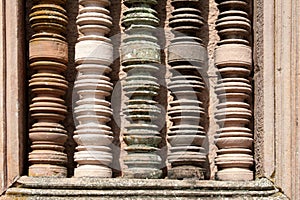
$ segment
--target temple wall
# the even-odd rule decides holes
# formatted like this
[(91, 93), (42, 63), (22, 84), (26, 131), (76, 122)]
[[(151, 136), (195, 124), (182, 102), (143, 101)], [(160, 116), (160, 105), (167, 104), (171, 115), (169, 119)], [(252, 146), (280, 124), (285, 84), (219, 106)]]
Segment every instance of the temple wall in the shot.
[[(292, 199), (299, 199), (299, 128), (298, 124), (299, 106), (298, 76), (299, 66), (299, 31), (298, 27), (299, 21), (299, 2), (294, 0), (269, 2), (259, 0), (254, 3), (253, 14), (253, 80), (252, 84), (254, 92), (253, 105), (254, 117), (253, 121), (255, 169), (255, 178), (259, 179), (265, 177), (273, 182), (285, 194)], [(24, 61), (27, 54), (28, 42), (32, 34), (28, 17), (24, 29), (22, 25), (23, 17), (22, 13), (23, 5), (18, 1), (2, 1), (0, 5), (1, 10), (0, 15), (1, 64), (0, 89), (1, 95), (0, 104), (3, 109), (0, 114), (1, 127), (0, 132), (0, 172), (1, 192), (3, 192), (22, 175), (26, 175), (28, 166), (27, 159), (29, 150), (27, 131), (32, 122), (23, 120), (29, 117), (27, 110), (31, 98), (28, 89), (24, 85), (32, 74), (28, 68), (28, 60)], [(216, 170), (214, 159), (217, 149), (214, 144), (213, 137), (217, 127), (213, 114), (217, 100), (214, 90), (217, 76), (214, 60), (214, 50), (219, 39), (214, 24), (219, 13), (214, 0), (209, 0), (209, 2), (203, 5), (203, 15), (208, 24), (203, 27), (203, 38), (208, 50), (209, 71), (207, 77), (209, 81), (209, 93), (210, 97), (208, 102), (210, 118), (208, 118), (209, 154), (210, 172), (206, 179), (214, 179)], [(68, 68), (65, 74), (66, 78), (69, 83), (69, 88), (66, 95), (66, 102), (68, 113), (63, 123), (67, 130), (69, 135), (66, 145), (66, 152), (68, 152), (68, 177), (73, 177), (76, 164), (73, 160), (74, 149), (76, 145), (72, 138), (75, 129), (72, 111), (74, 106), (73, 86), (76, 79), (76, 72), (74, 60), (75, 54), (75, 46), (78, 36), (76, 21), (79, 5), (74, 0), (69, 0), (66, 5), (69, 22), (67, 29), (67, 37), (69, 48), (69, 57)], [(167, 46), (173, 36), (169, 31), (168, 20), (173, 9), (169, 1), (159, 0), (158, 12), (161, 20), (160, 27), (168, 31), (160, 42)], [(114, 25), (111, 32), (111, 37), (123, 31), (120, 20), (122, 13), (126, 8), (119, 1), (112, 1), (111, 10)], [(112, 82), (116, 84), (120, 78), (124, 77), (124, 73), (120, 67), (120, 60), (116, 59), (112, 66), (113, 70), (111, 74)], [(171, 99), (167, 91), (162, 89), (158, 98), (163, 108), (167, 108), (167, 102)], [(111, 123), (114, 133), (122, 138), (122, 127), (117, 119)], [(122, 162), (113, 172), (115, 178), (122, 175), (119, 170), (122, 166)], [(30, 1), (26, 1), (25, 5), (27, 17), (31, 6)], [(170, 123), (168, 116), (162, 131), (164, 134)], [(124, 142), (117, 139), (113, 142), (117, 146), (124, 147)], [(124, 94), (118, 92), (114, 94), (124, 102)], [(115, 163), (119, 163), (122, 153), (115, 158)], [(168, 83), (168, 69), (163, 77)], [(117, 43), (121, 41), (121, 36), (117, 36)], [(118, 58), (118, 51), (114, 51), (116, 57)], [(7, 26), (13, 23), (17, 26)], [(24, 35), (26, 39), (25, 44), (23, 39)], [(170, 67), (165, 63), (167, 69)]]

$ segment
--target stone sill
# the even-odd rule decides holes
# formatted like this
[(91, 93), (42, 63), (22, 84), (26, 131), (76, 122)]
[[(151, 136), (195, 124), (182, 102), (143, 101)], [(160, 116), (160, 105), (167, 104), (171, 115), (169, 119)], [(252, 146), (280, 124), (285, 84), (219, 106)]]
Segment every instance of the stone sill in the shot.
[(98, 198), (105, 199), (288, 199), (274, 186), (272, 182), (265, 178), (254, 181), (210, 181), (188, 180), (153, 179), (126, 179), (118, 178), (110, 179), (88, 178), (37, 178), (24, 176), (17, 180), (13, 187), (8, 189), (2, 199), (84, 199)]

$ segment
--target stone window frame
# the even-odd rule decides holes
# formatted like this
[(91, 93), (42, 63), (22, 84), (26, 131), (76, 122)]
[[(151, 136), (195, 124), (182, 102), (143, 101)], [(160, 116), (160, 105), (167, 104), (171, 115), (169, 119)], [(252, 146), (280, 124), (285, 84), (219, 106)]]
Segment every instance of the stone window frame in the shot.
[(25, 44), (24, 23), (25, 19), (24, 12), (24, 1), (12, 0), (14, 1), (5, 0), (0, 2), (0, 108), (1, 106), (0, 118), (0, 194), (16, 181), (23, 173), (24, 162), (25, 155), (24, 148), (26, 145), (24, 138), (26, 131), (25, 120), (26, 116), (25, 113), (26, 109), (25, 96), (25, 63), (26, 48)]
[[(300, 145), (300, 129), (296, 121), (300, 116), (299, 97), (300, 89), (296, 86), (299, 82), (300, 59), (296, 57), (300, 40), (299, 31), (296, 25), (300, 23), (300, 15), (297, 10), (300, 6), (300, 2), (296, 0), (281, 0), (271, 1), (255, 0), (254, 5), (253, 21), (254, 33), (254, 127), (255, 143), (256, 179), (263, 177), (274, 180), (286, 195), (294, 199), (300, 196), (300, 181), (296, 179), (300, 176), (300, 155), (299, 151)], [(23, 175), (24, 169), (25, 148), (27, 144), (24, 139), (26, 132), (26, 104), (25, 97), (26, 89), (25, 73), (26, 49), (24, 29), (24, 20), (25, 0), (2, 0), (0, 4), (0, 121), (0, 194), (4, 192)]]

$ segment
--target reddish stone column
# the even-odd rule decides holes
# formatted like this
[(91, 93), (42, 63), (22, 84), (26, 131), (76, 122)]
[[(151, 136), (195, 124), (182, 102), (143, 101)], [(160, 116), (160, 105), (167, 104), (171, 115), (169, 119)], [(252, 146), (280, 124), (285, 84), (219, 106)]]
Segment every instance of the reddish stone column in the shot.
[(206, 138), (206, 133), (203, 124), (206, 116), (203, 104), (203, 91), (205, 88), (205, 84), (202, 78), (203, 74), (206, 74), (207, 67), (206, 64), (207, 55), (206, 50), (199, 36), (200, 31), (204, 21), (199, 10), (200, 4), (200, 0), (172, 0), (171, 3), (174, 7), (169, 24), (174, 34), (174, 38), (168, 48), (168, 62), (171, 67), (172, 76), (168, 85), (170, 91), (173, 99), (170, 103), (170, 107), (168, 114), (173, 124), (168, 132), (168, 141), (171, 147), (168, 156), (168, 160), (171, 164), (171, 168), (168, 173), (168, 178), (184, 179), (189, 178), (204, 179), (206, 156), (206, 150), (204, 146), (204, 142)]
[(216, 25), (220, 39), (215, 55), (215, 62), (221, 76), (216, 87), (216, 92), (218, 96), (219, 102), (215, 116), (219, 125), (219, 129), (215, 137), (216, 144), (219, 149), (215, 161), (218, 168), (217, 179), (222, 180), (253, 180), (253, 153), (252, 149), (253, 141), (253, 135), (250, 126), (250, 122), (252, 115), (250, 107), (250, 97), (252, 90), (249, 78), (252, 65), (252, 53), (250, 41), (251, 31), (251, 22), (249, 19), (249, 0), (241, 0), (237, 1), (229, 0), (216, 0), (220, 13)]
[(31, 151), (29, 154), (29, 176), (53, 176), (64, 177), (68, 174), (65, 165), (67, 161), (67, 156), (64, 152), (64, 144), (67, 138), (67, 134), (61, 123), (64, 119), (67, 111), (63, 97), (68, 87), (67, 82), (62, 74), (67, 69), (68, 55), (68, 45), (64, 36), (68, 21), (64, 7), (65, 0), (34, 0), (34, 5), (31, 10), (29, 18), (32, 28), (35, 32), (30, 41), (29, 46), (29, 54), (30, 68), (33, 72), (29, 82), (29, 86), (33, 97), (31, 101), (29, 110), (31, 118), (34, 122), (29, 131), (29, 136), (31, 143)]

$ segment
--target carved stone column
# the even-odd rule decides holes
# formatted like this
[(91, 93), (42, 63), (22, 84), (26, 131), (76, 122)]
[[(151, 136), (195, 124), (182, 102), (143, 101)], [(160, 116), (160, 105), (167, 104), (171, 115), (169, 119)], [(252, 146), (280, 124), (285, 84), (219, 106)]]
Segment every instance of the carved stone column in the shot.
[(61, 122), (65, 117), (67, 111), (64, 101), (62, 97), (65, 93), (68, 87), (67, 82), (62, 74), (67, 69), (68, 55), (68, 45), (65, 39), (66, 26), (68, 22), (65, 9), (63, 7), (66, 2), (65, 0), (33, 0), (34, 4), (31, 11), (29, 18), (32, 28), (35, 32), (30, 41), (29, 46), (29, 55), (30, 67), (33, 73), (29, 81), (29, 85), (33, 97), (30, 106), (30, 117), (34, 122), (29, 131), (29, 136), (31, 143), (31, 151), (29, 154), (29, 164), (30, 162), (29, 173), (30, 176), (55, 176), (64, 177), (68, 174), (65, 165), (67, 161), (67, 157), (64, 152), (64, 144), (67, 138), (66, 132)]
[(249, 19), (249, 0), (242, 0), (238, 1), (228, 0), (216, 0), (220, 13), (216, 24), (216, 28), (220, 37), (220, 41), (216, 49), (215, 62), (219, 70), (221, 76), (216, 87), (216, 92), (220, 103), (216, 106), (218, 110), (215, 114), (219, 128), (217, 132), (215, 141), (218, 148), (217, 155), (215, 161), (218, 168), (217, 179), (224, 180), (253, 180), (253, 154), (252, 150), (253, 140), (253, 136), (252, 131), (249, 127), (252, 114), (250, 107), (250, 97), (252, 90), (249, 78), (252, 65), (252, 52), (249, 40), (251, 33), (251, 22)]
[(110, 5), (110, 0), (79, 0), (80, 6), (79, 14), (77, 18), (77, 23), (81, 34), (75, 48), (75, 60), (77, 67), (78, 75), (74, 87), (77, 92), (79, 99), (76, 103), (74, 111), (76, 118), (79, 123), (76, 127), (74, 134), (74, 139), (78, 145), (73, 159), (79, 164), (75, 170), (74, 175), (76, 177), (88, 176), (93, 177), (112, 177), (112, 172), (110, 165), (112, 161), (111, 143), (113, 138), (111, 128), (105, 124), (111, 120), (112, 111), (110, 107), (110, 103), (105, 98), (109, 96), (113, 86), (107, 74), (112, 70), (109, 67), (112, 62), (113, 52), (113, 48), (110, 39), (105, 36), (109, 33), (112, 25), (112, 20), (106, 7)]
[(206, 69), (206, 49), (203, 45), (201, 40), (198, 35), (199, 31), (203, 24), (203, 19), (199, 10), (199, 0), (194, 0), (190, 1), (184, 0), (172, 0), (171, 2), (174, 8), (169, 24), (175, 36), (168, 48), (168, 62), (171, 66), (171, 71), (173, 75), (168, 86), (174, 99), (170, 103), (170, 107), (168, 114), (173, 124), (168, 133), (168, 141), (171, 145), (170, 152), (168, 156), (168, 161), (172, 164), (168, 174), (169, 178), (178, 178), (176, 179), (192, 178), (203, 179), (205, 170), (204, 165), (206, 161), (206, 151), (203, 145), (206, 135), (205, 131), (203, 127), (203, 122), (205, 118), (205, 111), (202, 100), (202, 92), (205, 86), (202, 76)]
[(126, 35), (121, 46), (121, 58), (123, 69), (127, 74), (124, 85), (125, 94), (128, 98), (124, 112), (128, 122), (124, 136), (124, 140), (127, 145), (125, 148), (127, 154), (124, 159), (124, 163), (127, 168), (123, 169), (123, 173), (124, 177), (135, 178), (157, 178), (161, 177), (162, 173), (160, 169), (161, 163), (161, 159), (157, 152), (159, 150), (158, 146), (161, 141), (160, 133), (155, 121), (159, 115), (160, 111), (154, 98), (158, 95), (159, 86), (158, 81), (154, 74), (159, 70), (160, 56), (160, 48), (157, 43), (157, 39), (153, 34), (160, 20), (157, 17), (157, 13), (152, 7), (157, 5), (157, 0), (124, 0), (124, 4), (129, 8), (124, 13), (122, 20), (122, 24), (125, 28)]

